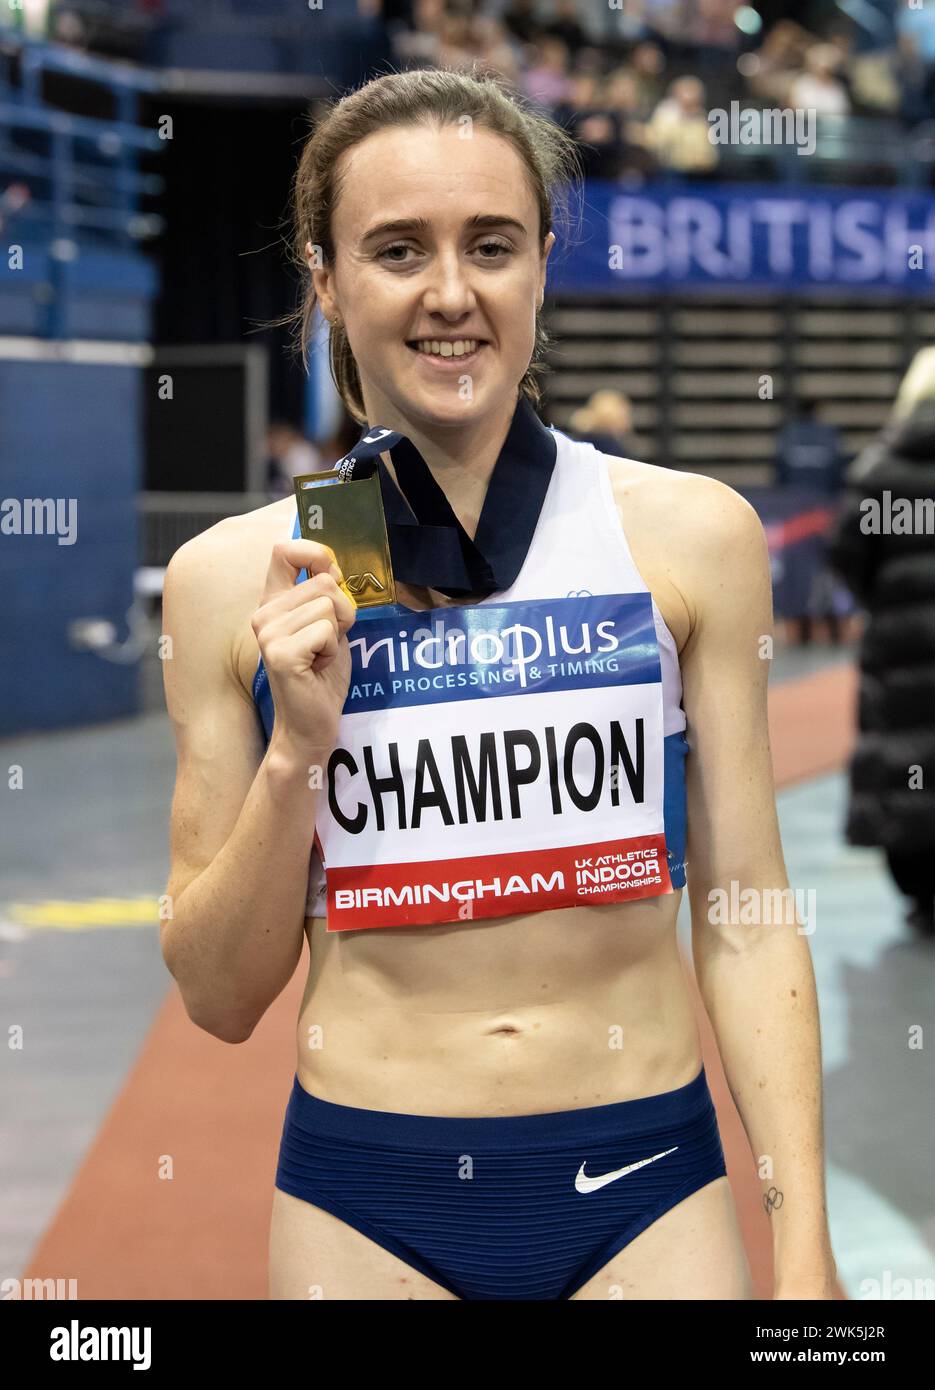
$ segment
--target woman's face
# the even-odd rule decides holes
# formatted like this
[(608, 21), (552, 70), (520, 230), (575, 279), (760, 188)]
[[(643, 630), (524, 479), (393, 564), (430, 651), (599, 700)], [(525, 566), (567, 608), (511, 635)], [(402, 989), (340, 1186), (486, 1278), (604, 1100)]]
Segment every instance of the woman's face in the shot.
[(392, 127), (368, 137), (342, 156), (342, 189), (333, 217), (334, 267), (313, 270), (313, 281), (325, 316), (342, 318), (358, 367), (369, 424), (397, 425), (410, 420), (426, 425), (466, 423), (513, 402), (533, 352), (536, 312), (544, 290), (547, 257), (555, 238), (551, 233), (540, 256), (538, 209), (521, 160), (509, 142), (476, 124), (466, 139), (460, 127)]

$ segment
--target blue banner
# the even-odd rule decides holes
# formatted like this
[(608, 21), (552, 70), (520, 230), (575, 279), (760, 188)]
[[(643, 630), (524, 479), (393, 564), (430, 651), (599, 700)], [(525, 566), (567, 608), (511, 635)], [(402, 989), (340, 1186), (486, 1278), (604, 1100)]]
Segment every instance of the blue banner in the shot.
[(549, 288), (567, 291), (610, 290), (616, 287), (730, 286), (883, 288), (928, 293), (935, 287), (935, 197), (915, 191), (848, 189), (783, 189), (775, 185), (722, 185), (683, 182), (626, 189), (612, 183), (590, 182), (587, 186), (580, 234), (560, 257), (553, 254), (549, 272)]

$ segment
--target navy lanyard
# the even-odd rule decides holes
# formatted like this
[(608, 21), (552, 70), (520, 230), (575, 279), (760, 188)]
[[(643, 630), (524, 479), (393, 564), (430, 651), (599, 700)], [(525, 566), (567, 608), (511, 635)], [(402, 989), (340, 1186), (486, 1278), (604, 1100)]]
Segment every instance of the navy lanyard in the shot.
[[(370, 476), (378, 468), (394, 575), (400, 582), (433, 589), (455, 598), (503, 591), (515, 581), (528, 552), (553, 471), (557, 449), (555, 436), (539, 420), (527, 397), (520, 395), (507, 437), (491, 475), (474, 539), (470, 539), (418, 450), (404, 434), (370, 426), (352, 450), (335, 464), (334, 470), (347, 480)], [(389, 451), (399, 484), (395, 484), (379, 454)]]

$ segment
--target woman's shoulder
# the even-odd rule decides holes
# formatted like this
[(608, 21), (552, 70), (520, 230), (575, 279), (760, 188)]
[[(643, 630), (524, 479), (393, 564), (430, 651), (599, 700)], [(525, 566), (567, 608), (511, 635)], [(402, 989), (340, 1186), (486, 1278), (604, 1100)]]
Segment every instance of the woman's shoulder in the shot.
[(602, 454), (606, 461), (615, 499), (625, 524), (629, 520), (638, 529), (663, 534), (669, 541), (686, 547), (688, 552), (709, 555), (712, 550), (762, 533), (762, 524), (754, 508), (735, 488), (711, 476)]
[(762, 586), (769, 568), (764, 530), (755, 509), (733, 488), (707, 475), (685, 472), (635, 460), (606, 456), (617, 509), (633, 560), (661, 610), (680, 654), (704, 611), (723, 606), (725, 582), (746, 593)]
[(288, 497), (255, 510), (225, 518), (183, 544), (171, 557), (165, 576), (163, 597), (166, 630), (197, 634), (206, 656), (227, 659), (233, 651), (235, 665), (246, 670), (256, 662), (256, 646), (249, 621), (261, 598), (273, 546), (290, 537), (290, 520), (295, 514), (295, 502)]
[(295, 516), (295, 501), (291, 498), (283, 498), (260, 508), (226, 517), (195, 536), (173, 553), (167, 569), (166, 580), (179, 586), (195, 583), (201, 590), (221, 588), (228, 592), (255, 588), (265, 575), (273, 545), (290, 537), (290, 522)]

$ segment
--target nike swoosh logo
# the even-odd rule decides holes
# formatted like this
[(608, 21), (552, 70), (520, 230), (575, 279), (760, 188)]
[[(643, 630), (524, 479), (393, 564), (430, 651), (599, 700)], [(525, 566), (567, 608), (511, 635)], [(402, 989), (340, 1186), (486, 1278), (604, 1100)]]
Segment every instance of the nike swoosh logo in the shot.
[(588, 1177), (585, 1173), (585, 1163), (582, 1164), (575, 1180), (575, 1188), (580, 1193), (586, 1193), (594, 1191), (626, 1175), (660, 1159), (675, 1151), (679, 1146), (675, 1147), (653, 1156), (628, 1165), (618, 1170), (600, 1176)]

